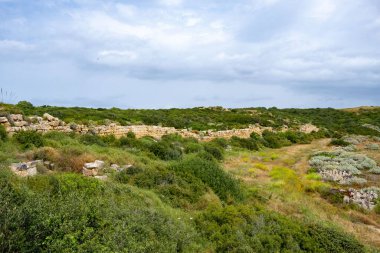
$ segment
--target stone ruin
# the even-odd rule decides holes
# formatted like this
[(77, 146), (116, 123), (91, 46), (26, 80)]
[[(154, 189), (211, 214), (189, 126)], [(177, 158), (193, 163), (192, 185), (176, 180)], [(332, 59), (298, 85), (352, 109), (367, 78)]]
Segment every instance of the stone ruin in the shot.
[(48, 161), (39, 160), (35, 160), (33, 161), (32, 161), (16, 163), (11, 164), (10, 168), (15, 174), (22, 177), (33, 176), (37, 175), (38, 173), (37, 166), (42, 166), (49, 170), (53, 170), (55, 166), (54, 163), (52, 163)]
[[(96, 160), (96, 161), (89, 163), (85, 163), (82, 169), (82, 174), (87, 177), (92, 177), (102, 180), (108, 179), (106, 175), (98, 175), (106, 168), (105, 163), (105, 162), (100, 160)], [(112, 165), (108, 168), (115, 171), (120, 172), (131, 167), (132, 167), (132, 165), (128, 165), (120, 166), (116, 164), (110, 164)]]
[[(242, 138), (249, 138), (252, 132), (259, 134), (266, 130), (273, 131), (272, 127), (264, 127), (257, 124), (249, 126), (248, 128), (217, 131), (207, 130), (209, 131), (194, 131), (186, 129), (177, 129), (173, 127), (166, 127), (146, 125), (141, 125), (121, 126), (115, 123), (97, 126), (89, 126), (77, 124), (68, 124), (53, 116), (47, 113), (45, 113), (42, 118), (38, 116), (26, 117), (20, 114), (10, 114), (5, 117), (0, 117), (0, 124), (4, 126), (9, 134), (12, 135), (17, 132), (30, 130), (45, 133), (51, 131), (55, 131), (69, 133), (74, 132), (80, 134), (97, 134), (102, 136), (107, 135), (114, 135), (117, 137), (121, 137), (132, 131), (138, 139), (145, 136), (151, 136), (158, 139), (167, 134), (178, 134), (184, 137), (190, 137), (204, 141), (209, 141), (216, 138), (224, 138), (228, 139), (234, 136)], [(298, 130), (307, 133), (320, 130), (318, 128), (310, 124), (300, 126)], [(282, 131), (286, 131), (288, 128), (284, 127)]]
[(350, 204), (350, 203), (358, 205), (363, 208), (367, 210), (372, 210), (374, 209), (376, 205), (376, 201), (378, 200), (380, 192), (380, 189), (378, 189), (373, 187), (371, 188), (366, 188), (358, 190), (350, 188), (346, 193), (347, 195), (344, 196), (343, 202), (346, 204)]

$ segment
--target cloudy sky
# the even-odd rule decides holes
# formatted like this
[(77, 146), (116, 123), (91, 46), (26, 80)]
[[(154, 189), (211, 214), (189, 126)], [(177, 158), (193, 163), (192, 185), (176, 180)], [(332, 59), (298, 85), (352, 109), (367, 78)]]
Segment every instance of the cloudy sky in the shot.
[(140, 0), (0, 0), (0, 88), (17, 96), (4, 96), (5, 103), (26, 100), (38, 105), (46, 104), (72, 106), (139, 108), (164, 108), (221, 105), (227, 107), (267, 106), (288, 107), (348, 107), (362, 105), (380, 105), (380, 0)]

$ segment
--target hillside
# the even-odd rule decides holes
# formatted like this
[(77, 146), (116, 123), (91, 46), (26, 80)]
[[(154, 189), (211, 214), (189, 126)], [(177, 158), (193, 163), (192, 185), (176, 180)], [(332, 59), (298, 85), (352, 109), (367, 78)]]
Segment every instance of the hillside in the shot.
[[(0, 112), (0, 252), (380, 252), (380, 131), (380, 108), (363, 108), (359, 110), (250, 108), (228, 109), (219, 107), (207, 108), (152, 110), (138, 110), (74, 108), (44, 106), (36, 107), (26, 101), (15, 105), (1, 104)], [(110, 131), (108, 127), (120, 130), (120, 135)], [(316, 126), (309, 132), (304, 126)], [(47, 127), (33, 129), (37, 124)], [(143, 127), (145, 132), (134, 131)]]

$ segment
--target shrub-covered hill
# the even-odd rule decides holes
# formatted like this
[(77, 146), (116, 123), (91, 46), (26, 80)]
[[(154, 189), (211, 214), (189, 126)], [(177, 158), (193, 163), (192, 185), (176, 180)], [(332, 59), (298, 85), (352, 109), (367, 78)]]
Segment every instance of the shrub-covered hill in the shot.
[[(81, 135), (52, 132), (42, 135), (35, 132), (21, 132), (11, 137), (0, 131), (0, 193), (0, 252), (7, 252), (368, 252), (369, 248), (334, 224), (308, 219), (288, 217), (270, 210), (266, 205), (266, 198), (256, 189), (248, 186), (224, 170), (221, 164), (227, 150), (254, 150), (270, 147), (276, 148), (294, 143), (304, 143), (320, 137), (314, 133), (309, 135), (293, 133), (266, 133), (261, 137), (253, 134), (249, 139), (233, 138), (229, 140), (219, 139), (205, 143), (175, 135), (164, 136), (160, 141), (149, 137), (137, 139), (131, 134), (120, 139), (111, 136)], [(55, 164), (51, 169), (43, 165), (37, 167), (38, 174), (33, 177), (22, 178), (15, 175), (8, 169), (11, 162), (28, 161), (38, 159)], [(85, 177), (80, 173), (84, 163), (90, 162), (100, 158), (106, 164), (102, 173), (108, 177), (105, 181), (90, 177)], [(121, 171), (111, 170), (111, 163), (132, 165)]]
[[(263, 126), (270, 126), (276, 128), (280, 128), (285, 125), (292, 127), (297, 126), (302, 123), (312, 123), (317, 126), (325, 128), (333, 132), (368, 135), (380, 135), (376, 127), (380, 127), (380, 108), (376, 107), (365, 108), (365, 107), (354, 110), (339, 110), (331, 108), (299, 109), (290, 109), (264, 108), (262, 107), (254, 108), (227, 109), (220, 107), (182, 109), (167, 109), (153, 110), (131, 109), (126, 110), (115, 108), (108, 109), (100, 108), (96, 109), (73, 107), (75, 108), (44, 106), (36, 107), (29, 103), (24, 101), (14, 105), (1, 105), (0, 110), (3, 115), (8, 112), (17, 113), (22, 113), (26, 115), (43, 115), (43, 113), (48, 113), (67, 122), (73, 122), (89, 124), (102, 124), (109, 120), (115, 121), (124, 125), (141, 123), (149, 125), (157, 125), (170, 126), (178, 128), (190, 128), (194, 130), (204, 130), (213, 129), (220, 130), (236, 128), (244, 128), (251, 124), (259, 124)], [(375, 128), (369, 126), (375, 126)]]

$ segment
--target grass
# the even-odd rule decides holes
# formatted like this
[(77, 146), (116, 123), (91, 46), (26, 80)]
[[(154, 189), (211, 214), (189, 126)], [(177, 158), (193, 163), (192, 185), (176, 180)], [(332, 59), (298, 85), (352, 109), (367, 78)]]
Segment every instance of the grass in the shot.
[[(253, 159), (249, 162), (241, 162), (240, 155), (233, 152), (226, 153), (225, 169), (234, 172), (234, 168), (239, 168), (243, 166), (247, 168), (254, 168), (254, 172), (251, 176), (245, 175), (240, 177), (244, 182), (257, 191), (259, 196), (266, 196), (266, 206), (272, 210), (283, 214), (292, 217), (310, 222), (314, 222), (337, 226), (341, 229), (352, 233), (363, 242), (371, 245), (374, 247), (380, 247), (380, 217), (374, 213), (364, 214), (359, 211), (348, 209), (344, 209), (343, 205), (335, 205), (322, 198), (319, 193), (320, 192), (330, 189), (330, 185), (322, 181), (319, 175), (315, 173), (307, 173), (309, 167), (307, 162), (310, 155), (318, 150), (329, 150), (332, 148), (327, 146), (330, 140), (319, 140), (307, 145), (297, 145), (276, 150), (278, 158), (274, 160), (269, 159), (263, 160), (262, 157), (270, 157), (273, 152), (272, 150), (266, 150), (258, 152), (253, 152), (249, 154)], [(267, 168), (263, 170), (256, 168), (257, 163), (260, 167)], [(372, 220), (371, 225), (368, 225), (368, 220)], [(378, 230), (372, 228), (377, 226)], [(361, 217), (360, 219), (354, 217)]]

